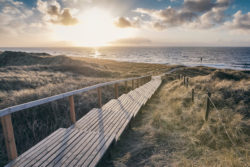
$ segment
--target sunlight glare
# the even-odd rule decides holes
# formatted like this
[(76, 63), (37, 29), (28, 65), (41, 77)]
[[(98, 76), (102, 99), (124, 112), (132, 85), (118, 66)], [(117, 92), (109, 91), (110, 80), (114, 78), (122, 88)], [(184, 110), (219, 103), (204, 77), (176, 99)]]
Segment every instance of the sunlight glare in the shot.
[(109, 42), (114, 41), (121, 38), (127, 38), (133, 36), (133, 30), (129, 29), (120, 29), (116, 27), (113, 23), (114, 22), (114, 18), (112, 16), (109, 12), (102, 9), (97, 8), (93, 8), (91, 9), (86, 11), (79, 15), (78, 19), (79, 23), (76, 25), (71, 27), (57, 26), (56, 26), (54, 32), (55, 30), (55, 39), (65, 41), (69, 41), (75, 45), (78, 46), (100, 46), (107, 45)]

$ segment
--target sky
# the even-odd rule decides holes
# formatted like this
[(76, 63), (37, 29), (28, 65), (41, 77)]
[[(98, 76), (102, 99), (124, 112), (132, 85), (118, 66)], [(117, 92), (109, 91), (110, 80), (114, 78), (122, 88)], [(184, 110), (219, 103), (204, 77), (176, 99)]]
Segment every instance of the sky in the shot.
[(94, 47), (99, 46), (250, 46), (250, 0), (0, 0), (0, 47), (67, 47), (75, 46), (79, 47), (92, 46)]

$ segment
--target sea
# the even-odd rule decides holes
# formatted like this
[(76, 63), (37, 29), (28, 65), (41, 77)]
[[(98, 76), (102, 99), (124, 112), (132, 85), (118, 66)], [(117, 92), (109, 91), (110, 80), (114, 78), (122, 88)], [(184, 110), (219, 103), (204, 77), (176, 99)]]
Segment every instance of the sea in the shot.
[(250, 70), (250, 47), (72, 47), (48, 48), (44, 47), (40, 48), (29, 48), (0, 48), (0, 51), (16, 51), (31, 52), (48, 53), (52, 55), (63, 55), (79, 57), (88, 57), (104, 59), (109, 59), (118, 61), (135, 62), (151, 63), (166, 64), (176, 65), (195, 66), (204, 66), (220, 68), (225, 69), (246, 70)]

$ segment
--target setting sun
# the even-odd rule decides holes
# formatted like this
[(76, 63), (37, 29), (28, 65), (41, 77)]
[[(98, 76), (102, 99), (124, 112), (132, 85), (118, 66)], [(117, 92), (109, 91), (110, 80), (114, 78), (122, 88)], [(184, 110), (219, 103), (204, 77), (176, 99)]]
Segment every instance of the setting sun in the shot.
[(78, 19), (79, 23), (73, 26), (69, 27), (60, 26), (60, 25), (54, 27), (54, 38), (57, 40), (66, 41), (70, 41), (73, 45), (78, 46), (101, 46), (108, 45), (110, 41), (111, 42), (121, 38), (127, 38), (133, 35), (133, 31), (130, 29), (121, 29), (117, 28), (114, 24), (114, 19), (115, 19), (109, 12), (99, 8), (93, 8), (86, 11), (79, 15)]

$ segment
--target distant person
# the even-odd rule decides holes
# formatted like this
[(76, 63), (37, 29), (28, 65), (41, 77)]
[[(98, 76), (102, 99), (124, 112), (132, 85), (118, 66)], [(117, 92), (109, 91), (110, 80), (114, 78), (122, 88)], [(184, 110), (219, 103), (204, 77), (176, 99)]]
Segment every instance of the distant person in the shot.
[(201, 56), (200, 60), (202, 64), (202, 62), (203, 58)]

